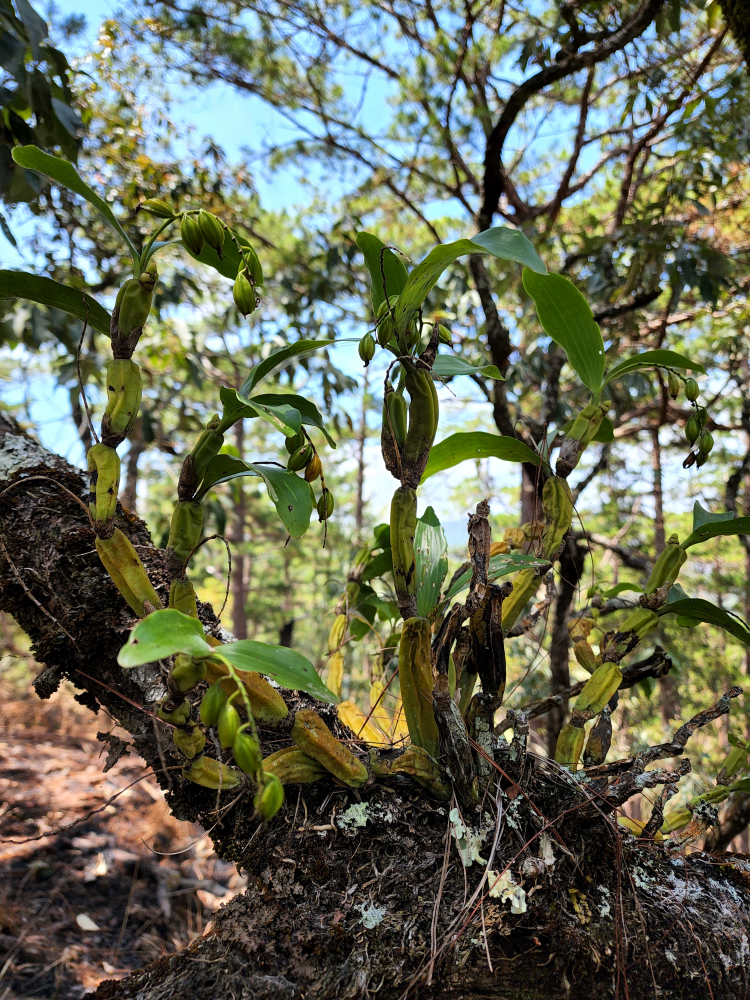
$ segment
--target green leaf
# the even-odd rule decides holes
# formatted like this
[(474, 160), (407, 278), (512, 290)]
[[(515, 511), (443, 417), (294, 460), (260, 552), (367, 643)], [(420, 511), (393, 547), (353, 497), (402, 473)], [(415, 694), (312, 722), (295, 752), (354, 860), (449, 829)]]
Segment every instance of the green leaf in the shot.
[(330, 346), (336, 342), (333, 340), (302, 340), (283, 348), (271, 355), (250, 371), (248, 376), (239, 391), (240, 396), (248, 397), (254, 388), (262, 382), (267, 380), (287, 366), (293, 360), (308, 356), (316, 351)]
[(195, 497), (196, 502), (200, 502), (206, 494), (212, 487), (239, 477), (247, 475), (259, 475), (249, 465), (239, 458), (227, 453), (220, 453), (209, 461), (198, 491)]
[(195, 498), (198, 503), (212, 487), (242, 476), (258, 476), (263, 479), (270, 497), (284, 526), (292, 537), (299, 538), (308, 530), (313, 507), (313, 502), (310, 484), (295, 473), (288, 470), (260, 463), (246, 463), (239, 459), (227, 454), (221, 454), (216, 456), (209, 462), (198, 492)]
[[(232, 280), (236, 278), (242, 262), (242, 255), (234, 241), (225, 230), (225, 236), (221, 251), (221, 258), (215, 249), (205, 244), (200, 254), (195, 254), (179, 241), (188, 254), (196, 261), (211, 267), (223, 276)], [(249, 247), (251, 245), (246, 240), (237, 238), (241, 246)]]
[(464, 239), (435, 247), (422, 262), (409, 273), (407, 281), (400, 295), (395, 312), (394, 324), (396, 332), (403, 334), (410, 328), (423, 302), (445, 269), (460, 256), (475, 253), (490, 253), (497, 258), (518, 261), (545, 275), (546, 269), (528, 240), (521, 232), (504, 227), (496, 227), (485, 231), (473, 239)]
[(264, 643), (252, 640), (242, 640), (212, 648), (213, 654), (226, 659), (238, 670), (257, 672), (270, 677), (282, 686), (292, 690), (303, 691), (327, 703), (336, 704), (339, 699), (321, 680), (312, 663), (300, 653), (288, 647)]
[(432, 448), (426, 468), (422, 478), (422, 482), (435, 474), (469, 459), (479, 459), (489, 457), (495, 457), (505, 461), (524, 462), (539, 465), (540, 457), (528, 446), (523, 442), (511, 437), (498, 435), (486, 432), (459, 432), (449, 436)]
[(703, 508), (699, 502), (695, 500), (693, 511), (693, 533), (705, 525), (731, 521), (735, 519), (735, 515), (732, 511), (717, 513), (715, 514)]
[(258, 402), (270, 407), (281, 405), (295, 408), (299, 413), (303, 424), (316, 427), (321, 430), (331, 448), (336, 449), (336, 444), (326, 429), (324, 425), (322, 416), (314, 403), (302, 396), (291, 393), (282, 393), (276, 394), (268, 393), (251, 396), (251, 402)]
[[(611, 420), (605, 416), (602, 420), (601, 424), (597, 432), (592, 439), (592, 441), (602, 443), (610, 443), (615, 440), (614, 433), (614, 426)], [(574, 420), (570, 420), (558, 430), (559, 432), (566, 433), (573, 427)], [(556, 431), (552, 439), (558, 432)]]
[(456, 376), (478, 374), (497, 380), (504, 380), (504, 377), (496, 366), (492, 365), (478, 366), (472, 365), (464, 359), (454, 355), (438, 355), (433, 365), (433, 373), (442, 379)]
[(681, 543), (683, 548), (686, 549), (695, 544), (716, 537), (750, 534), (750, 517), (746, 516), (729, 520), (705, 524), (691, 533), (685, 541)]
[(656, 612), (660, 615), (673, 614), (696, 623), (704, 622), (719, 627), (728, 632), (744, 644), (750, 646), (750, 630), (739, 618), (703, 599), (687, 599), (671, 603)]
[(261, 417), (287, 436), (299, 433), (302, 423), (299, 411), (295, 408), (284, 403), (269, 406), (262, 403), (258, 400), (250, 400), (242, 396), (234, 389), (223, 385), (220, 390), (220, 397), (223, 407), (222, 431), (242, 417), (252, 418)]
[(389, 297), (400, 294), (408, 278), (408, 271), (402, 259), (392, 251), (386, 248), (383, 254), (383, 267), (381, 272), (381, 253), (385, 245), (380, 239), (373, 235), (365, 232), (358, 232), (356, 239), (357, 246), (362, 250), (371, 279), (371, 296), (373, 308), (376, 315), (380, 306), (386, 299), (383, 287), (383, 272), (385, 276), (385, 283)]
[[(490, 582), (525, 568), (548, 565), (544, 560), (539, 560), (534, 555), (520, 554), (501, 554), (491, 557), (488, 570), (488, 578)], [(445, 600), (450, 600), (469, 586), (472, 575), (472, 570), (468, 569), (458, 578), (454, 581), (445, 595)]]
[(705, 367), (672, 350), (659, 350), (647, 351), (623, 361), (610, 371), (604, 380), (605, 385), (617, 378), (633, 371), (657, 367), (665, 367), (691, 370), (705, 375)]
[(178, 653), (185, 653), (197, 657), (206, 657), (212, 653), (213, 647), (205, 640), (202, 625), (198, 620), (174, 609), (156, 610), (139, 622), (131, 632), (127, 642), (120, 650), (118, 657), (118, 664), (125, 669), (157, 661)]
[(18, 271), (0, 270), (0, 298), (18, 298), (34, 302), (63, 311), (77, 319), (84, 321), (88, 307), (88, 322), (95, 329), (106, 336), (110, 335), (110, 314), (90, 295), (80, 290), (59, 283), (50, 278), (33, 275)]
[(295, 473), (284, 469), (252, 462), (249, 467), (263, 478), (270, 498), (274, 504), (281, 520), (291, 536), (295, 538), (301, 538), (309, 528), (313, 507), (312, 493), (309, 483)]
[(604, 347), (601, 333), (586, 299), (570, 280), (558, 274), (539, 275), (526, 268), (523, 273), (523, 283), (526, 290), (534, 301), (540, 322), (545, 331), (566, 353), (568, 361), (583, 383), (596, 395), (601, 389), (605, 366)]
[(426, 617), (439, 601), (441, 590), (448, 568), (447, 543), (443, 529), (431, 505), (417, 521), (414, 541), (417, 587), (417, 614), (421, 617)]
[(478, 245), (497, 258), (515, 261), (540, 274), (547, 274), (547, 269), (530, 240), (519, 230), (512, 229), (502, 226), (497, 226), (471, 237), (471, 242)]
[(61, 158), (49, 155), (33, 145), (14, 147), (12, 154), (13, 159), (21, 166), (45, 175), (82, 197), (95, 207), (117, 235), (124, 241), (130, 252), (137, 272), (140, 270), (139, 254), (109, 205), (86, 184), (71, 163)]
[(393, 568), (392, 559), (392, 551), (389, 546), (369, 561), (366, 565), (360, 577), (360, 583), (364, 583), (392, 572)]

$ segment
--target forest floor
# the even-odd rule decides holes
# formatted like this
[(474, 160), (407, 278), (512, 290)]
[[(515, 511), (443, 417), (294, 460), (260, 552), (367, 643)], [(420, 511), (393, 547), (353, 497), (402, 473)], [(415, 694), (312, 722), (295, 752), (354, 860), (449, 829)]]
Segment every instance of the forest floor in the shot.
[(213, 912), (246, 887), (235, 866), (218, 859), (201, 827), (170, 817), (163, 794), (138, 756), (124, 756), (105, 775), (102, 770), (107, 747), (97, 741), (96, 732), (113, 730), (113, 721), (101, 711), (96, 716), (73, 700), (73, 688), (61, 689), (49, 702), (41, 702), (32, 692), (21, 698), (0, 681), (0, 952), (0, 1000), (73, 1000), (96, 988), (102, 980), (123, 978), (135, 969), (182, 948), (210, 930)]

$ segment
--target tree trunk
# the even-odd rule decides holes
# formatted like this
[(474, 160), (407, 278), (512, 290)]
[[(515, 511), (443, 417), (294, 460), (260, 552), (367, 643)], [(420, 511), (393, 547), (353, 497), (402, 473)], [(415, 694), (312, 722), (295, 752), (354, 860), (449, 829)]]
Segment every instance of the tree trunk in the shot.
[[(166, 694), (164, 669), (159, 663), (123, 671), (115, 658), (133, 618), (98, 561), (86, 510), (75, 500), (88, 490), (82, 474), (26, 437), (8, 416), (0, 416), (0, 609), (10, 613), (31, 638), (34, 656), (46, 665), (34, 683), (39, 696), (48, 698), (67, 676), (81, 691), (79, 698), (95, 710), (100, 706), (130, 734), (132, 748), (151, 766), (174, 814), (210, 829), (218, 853), (250, 873), (249, 890), (217, 914), (213, 931), (183, 952), (163, 959), (120, 982), (103, 982), (95, 997), (158, 1000), (188, 996), (197, 1000), (307, 998), (425, 997), (456, 1000), (609, 997), (735, 998), (748, 996), (747, 941), (750, 934), (750, 892), (742, 860), (720, 865), (701, 852), (682, 857), (674, 843), (648, 844), (620, 831), (612, 821), (613, 785), (600, 777), (573, 778), (552, 762), (498, 747), (486, 801), (462, 814), (465, 825), (476, 831), (478, 853), (488, 864), (463, 868), (449, 829), (449, 804), (434, 802), (404, 774), (367, 782), (359, 791), (339, 786), (332, 779), (288, 789), (283, 809), (267, 827), (256, 820), (250, 786), (219, 794), (186, 782), (167, 727), (146, 713)], [(276, 727), (259, 726), (265, 752), (288, 743), (293, 711), (313, 704), (337, 736), (353, 740), (331, 707), (283, 690), (291, 715)], [(116, 524), (136, 543), (158, 591), (166, 598), (168, 583), (161, 551), (152, 548), (144, 524), (118, 509)], [(486, 893), (489, 870), (514, 876), (504, 887), (516, 902)], [(230, 642), (207, 605), (198, 606), (208, 632)], [(633, 777), (644, 786), (675, 779), (650, 770)]]

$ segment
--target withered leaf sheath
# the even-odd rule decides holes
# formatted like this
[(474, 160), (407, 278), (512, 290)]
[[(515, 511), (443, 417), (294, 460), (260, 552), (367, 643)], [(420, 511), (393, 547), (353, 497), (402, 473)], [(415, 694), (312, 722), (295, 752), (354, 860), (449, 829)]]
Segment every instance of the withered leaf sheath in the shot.
[(605, 705), (598, 719), (589, 734), (583, 759), (584, 767), (594, 766), (604, 763), (610, 748), (612, 739), (612, 725), (610, 708)]
[(297, 712), (291, 732), (292, 738), (298, 747), (333, 774), (339, 780), (352, 787), (359, 787), (368, 779), (367, 768), (351, 752), (347, 747), (335, 738), (321, 717), (313, 709), (304, 709)]

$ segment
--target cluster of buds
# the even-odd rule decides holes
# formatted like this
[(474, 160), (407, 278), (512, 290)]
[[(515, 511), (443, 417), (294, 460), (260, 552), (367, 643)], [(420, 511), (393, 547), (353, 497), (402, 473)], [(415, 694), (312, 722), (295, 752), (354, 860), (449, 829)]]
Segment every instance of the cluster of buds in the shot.
[[(708, 428), (708, 414), (706, 408), (698, 405), (696, 401), (699, 394), (699, 388), (697, 382), (692, 378), (683, 379), (686, 398), (694, 408), (694, 412), (687, 421), (685, 427), (685, 436), (691, 450), (683, 463), (683, 468), (687, 469), (695, 465), (699, 468), (706, 462), (714, 444), (714, 439)], [(671, 371), (668, 374), (668, 389), (672, 399), (676, 399), (679, 395), (681, 378)], [(697, 452), (692, 450), (697, 443)]]
[(303, 430), (296, 434), (288, 436), (285, 440), (285, 444), (289, 457), (287, 461), (287, 468), (293, 472), (299, 472), (304, 470), (304, 479), (311, 484), (320, 479), (323, 491), (315, 506), (321, 522), (327, 521), (332, 515), (335, 504), (332, 492), (326, 487), (320, 458), (311, 441)]

